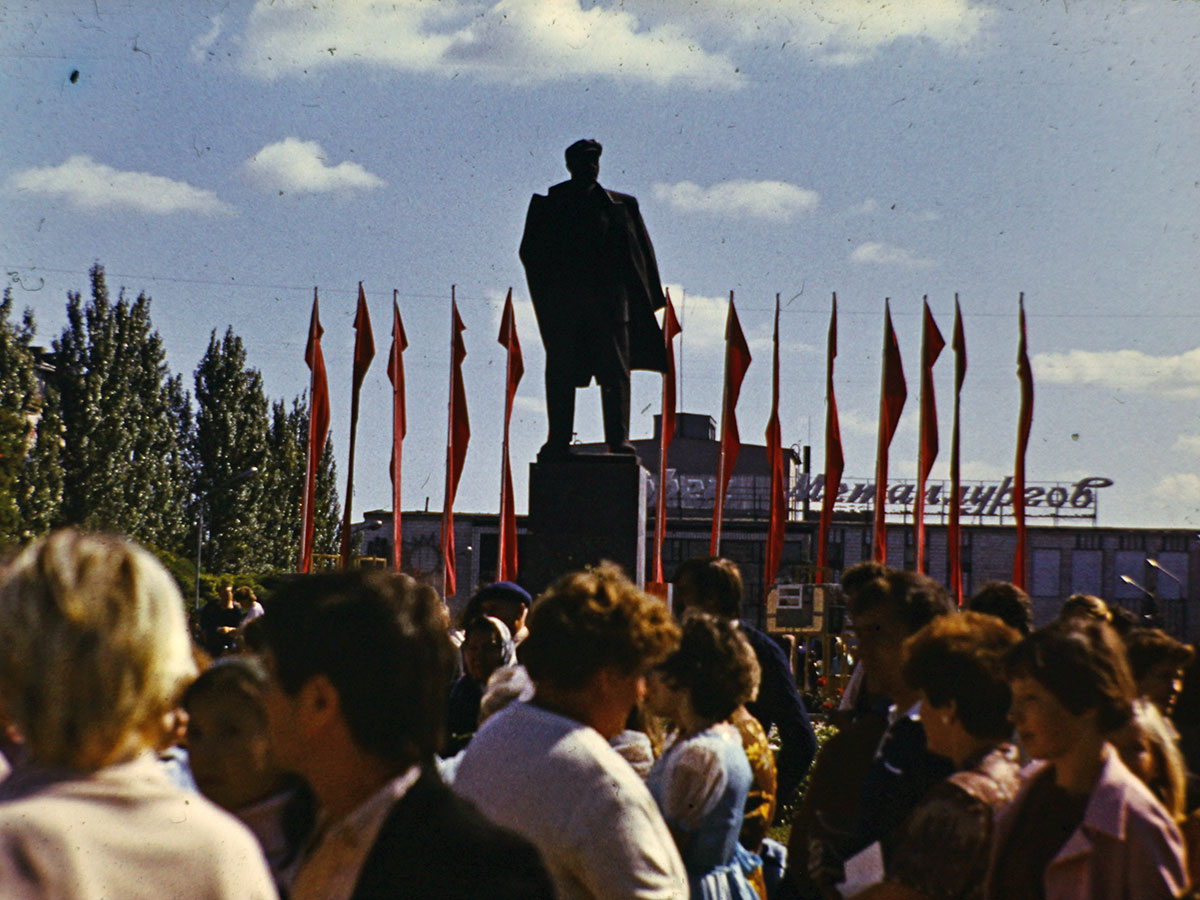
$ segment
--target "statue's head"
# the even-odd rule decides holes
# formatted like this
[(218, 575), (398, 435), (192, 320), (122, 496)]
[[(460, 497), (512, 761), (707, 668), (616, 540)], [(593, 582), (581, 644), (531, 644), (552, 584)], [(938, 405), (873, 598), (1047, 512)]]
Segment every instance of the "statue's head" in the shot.
[(599, 158), (602, 152), (602, 145), (591, 138), (577, 141), (568, 147), (565, 152), (566, 166), (571, 175), (573, 180), (593, 183), (598, 179), (599, 163)]

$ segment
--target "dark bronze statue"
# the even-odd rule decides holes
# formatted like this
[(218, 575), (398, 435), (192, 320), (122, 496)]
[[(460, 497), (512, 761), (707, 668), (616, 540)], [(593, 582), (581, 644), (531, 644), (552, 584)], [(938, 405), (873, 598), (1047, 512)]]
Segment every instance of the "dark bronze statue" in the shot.
[(534, 195), (530, 201), (520, 253), (546, 353), (545, 378), (549, 424), (547, 440), (538, 455), (539, 461), (565, 460), (571, 456), (576, 387), (588, 387), (593, 377), (601, 388), (605, 440), (610, 454), (637, 456), (628, 439), (630, 411), (630, 369), (666, 370), (664, 339), (653, 312), (666, 305), (654, 253), (635, 198), (602, 188), (597, 182), (602, 145), (593, 140), (580, 140), (566, 149), (566, 165), (572, 178), (550, 188), (546, 196)]

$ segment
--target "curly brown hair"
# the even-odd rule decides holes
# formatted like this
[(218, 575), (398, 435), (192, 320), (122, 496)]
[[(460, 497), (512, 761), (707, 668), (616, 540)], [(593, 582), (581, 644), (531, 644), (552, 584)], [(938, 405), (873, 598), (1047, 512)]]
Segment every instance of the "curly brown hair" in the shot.
[(605, 562), (593, 569), (570, 573), (560, 578), (540, 596), (531, 609), (527, 625), (530, 634), (521, 645), (519, 658), (535, 682), (544, 682), (565, 690), (581, 689), (597, 671), (610, 665), (627, 674), (646, 670), (669, 654), (679, 642), (679, 630), (664, 602), (638, 589), (615, 564)]
[(759, 664), (752, 648), (738, 627), (727, 620), (695, 610), (689, 610), (684, 619), (679, 648), (659, 666), (665, 680), (673, 689), (686, 691), (696, 714), (711, 721), (725, 721), (739, 707), (753, 697), (759, 684), (761, 673)]

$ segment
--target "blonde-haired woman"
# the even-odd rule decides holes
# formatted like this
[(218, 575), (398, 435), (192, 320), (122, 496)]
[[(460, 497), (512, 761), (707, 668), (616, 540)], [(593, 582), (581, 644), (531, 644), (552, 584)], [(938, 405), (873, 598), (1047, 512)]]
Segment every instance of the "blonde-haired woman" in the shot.
[(205, 898), (273, 898), (276, 893), (256, 840), (240, 823), (198, 795), (185, 793), (168, 782), (154, 755), (166, 717), (195, 673), (180, 593), (166, 570), (146, 551), (119, 538), (85, 535), (70, 530), (57, 532), (25, 549), (0, 578), (0, 703), (27, 743), (28, 760), (0, 784), (0, 895), (9, 898)]

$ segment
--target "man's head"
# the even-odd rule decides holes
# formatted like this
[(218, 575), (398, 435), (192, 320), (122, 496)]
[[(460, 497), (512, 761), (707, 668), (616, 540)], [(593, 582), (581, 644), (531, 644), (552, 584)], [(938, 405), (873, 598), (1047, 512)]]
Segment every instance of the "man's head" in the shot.
[(673, 580), (675, 605), (681, 616), (687, 609), (692, 608), (727, 619), (740, 619), (743, 593), (743, 580), (737, 564), (730, 560), (718, 557), (700, 557), (684, 561), (676, 570)]
[(275, 739), (280, 759), (296, 769), (302, 768), (307, 742), (321, 739), (295, 721), (295, 713), (310, 708), (328, 711), (331, 703), (357, 749), (392, 765), (406, 765), (430, 759), (443, 741), (445, 695), (453, 669), (453, 650), (447, 634), (441, 602), (434, 589), (407, 576), (362, 572), (297, 577), (284, 583), (275, 594), (262, 628), (266, 659), (284, 703), (267, 706)]
[(566, 166), (574, 181), (591, 184), (597, 182), (599, 167), (599, 158), (602, 152), (602, 147), (599, 142), (591, 139), (578, 140), (568, 147), (565, 152)]
[(257, 600), (257, 598), (252, 589), (248, 586), (244, 586), (237, 588), (234, 592), (234, 599), (238, 606), (245, 611), (249, 611)]
[(479, 590), (469, 603), (469, 607), (478, 615), (492, 616), (505, 624), (514, 639), (525, 624), (526, 614), (532, 602), (531, 594), (513, 582), (503, 581), (491, 584)]
[(550, 587), (534, 605), (530, 615), (528, 636), (521, 648), (520, 658), (537, 687), (539, 698), (551, 695), (581, 703), (580, 718), (608, 737), (620, 732), (632, 706), (644, 689), (644, 673), (674, 650), (680, 632), (664, 603), (637, 589), (612, 563), (606, 563), (592, 570), (567, 574)]
[(1023, 635), (1028, 635), (1032, 630), (1032, 604), (1029, 595), (1023, 590), (1010, 582), (1000, 581), (990, 581), (983, 584), (967, 603), (967, 607), (972, 611), (990, 615), (1000, 619)]
[(884, 574), (860, 585), (847, 598), (859, 647), (859, 654), (871, 689), (894, 699), (909, 690), (902, 675), (904, 641), (938, 616), (952, 612), (954, 608), (947, 590), (931, 578), (909, 571), (887, 569)]

